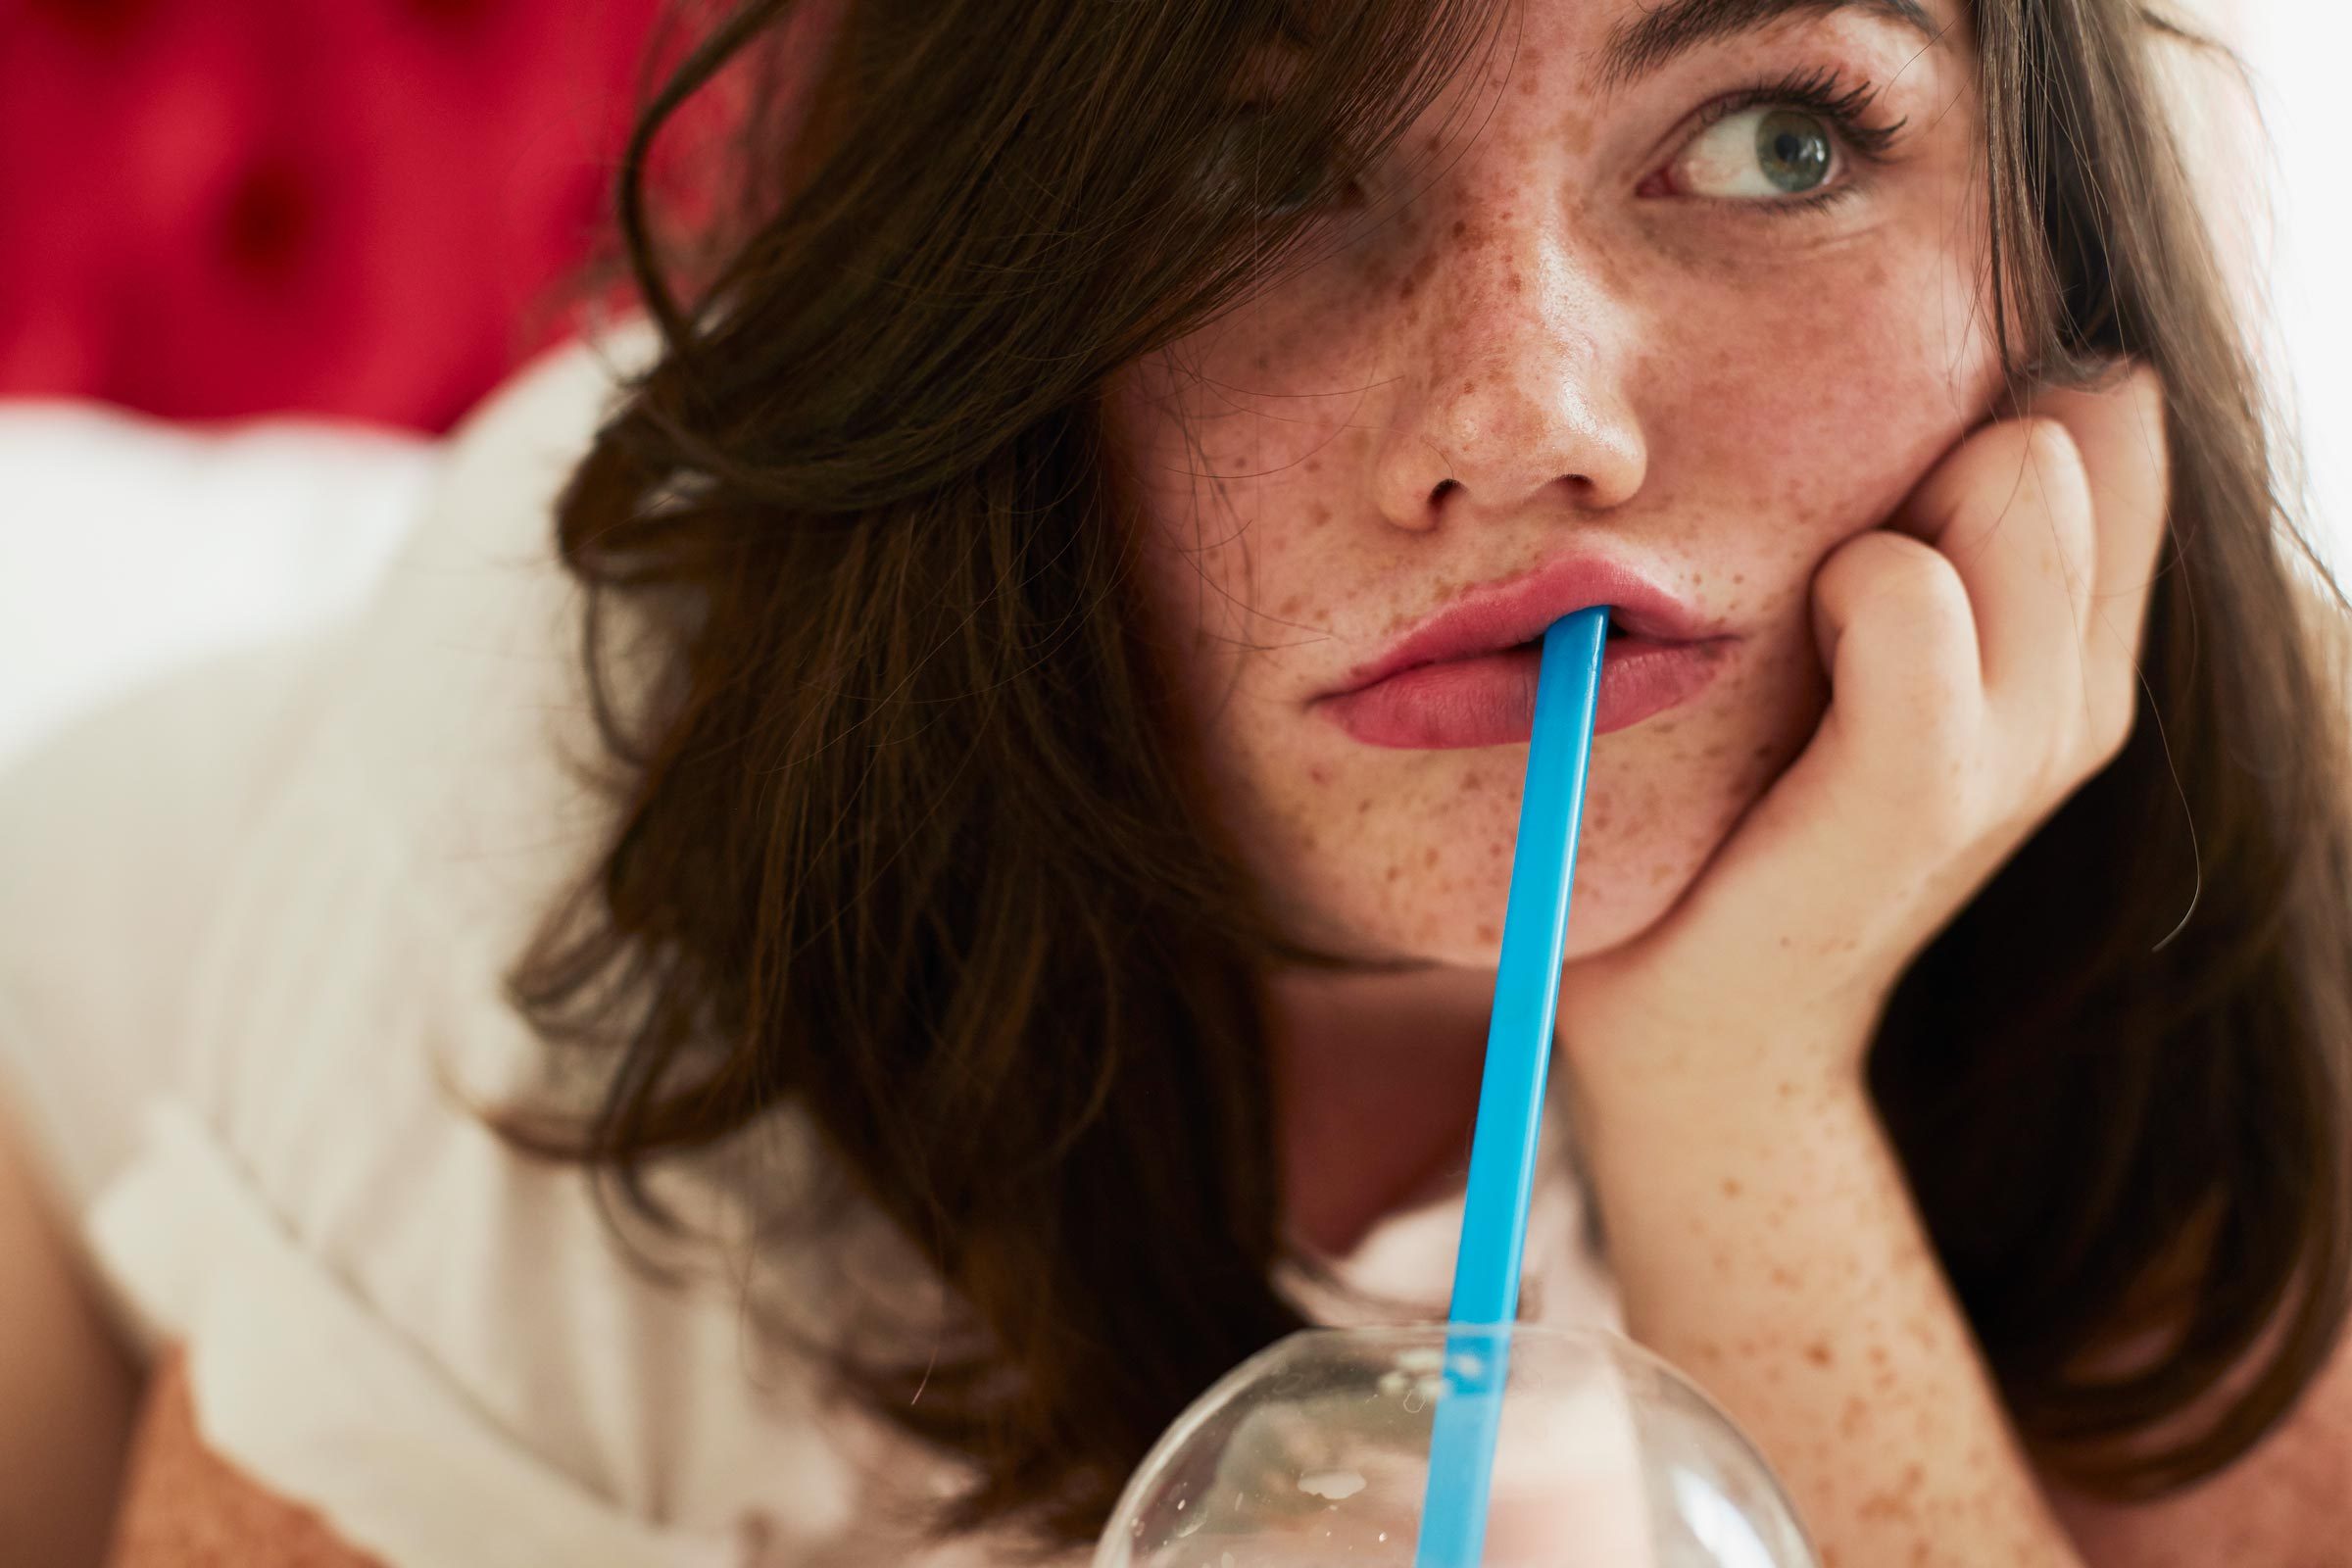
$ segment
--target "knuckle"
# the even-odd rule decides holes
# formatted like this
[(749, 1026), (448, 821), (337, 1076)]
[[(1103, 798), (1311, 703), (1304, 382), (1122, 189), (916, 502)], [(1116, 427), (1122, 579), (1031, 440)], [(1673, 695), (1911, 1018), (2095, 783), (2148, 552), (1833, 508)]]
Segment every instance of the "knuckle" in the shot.
[[(2020, 490), (2031, 493), (2042, 512), (2057, 521), (2061, 545), (2087, 546), (2090, 481), (2084, 453), (2068, 426), (2055, 418), (2037, 417), (2027, 421), (2021, 444), (2022, 465)], [(2082, 526), (2079, 539), (2067, 524), (2079, 521)]]
[(2072, 468), (2080, 472), (2083, 462), (2081, 449), (2070, 428), (2062, 419), (2047, 416), (2035, 416), (2019, 420), (2021, 456), (2034, 466), (2036, 472), (2045, 475)]
[(1875, 603), (1890, 597), (1923, 602), (1962, 590), (1956, 572), (1947, 559), (1923, 540), (1884, 529), (1875, 529), (1856, 535), (1832, 554), (1822, 570), (1822, 588), (1853, 603)]

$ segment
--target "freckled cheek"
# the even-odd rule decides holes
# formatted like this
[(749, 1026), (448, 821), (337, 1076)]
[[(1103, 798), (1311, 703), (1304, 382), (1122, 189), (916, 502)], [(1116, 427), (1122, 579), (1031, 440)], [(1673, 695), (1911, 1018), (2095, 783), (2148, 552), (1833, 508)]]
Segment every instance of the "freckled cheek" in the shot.
[(1778, 574), (1802, 571), (1847, 536), (1885, 523), (1929, 468), (1973, 422), (1989, 388), (1983, 372), (1959, 365), (1935, 317), (1904, 304), (1905, 290), (1875, 298), (1862, 278), (1851, 288), (1807, 289), (1808, 301), (1769, 311), (1736, 299), (1680, 327), (1661, 364), (1664, 453), (1653, 452), (1653, 465), (1689, 501), (1693, 526), (1708, 529), (1707, 553), (1720, 565), (1744, 555), (1770, 580)]

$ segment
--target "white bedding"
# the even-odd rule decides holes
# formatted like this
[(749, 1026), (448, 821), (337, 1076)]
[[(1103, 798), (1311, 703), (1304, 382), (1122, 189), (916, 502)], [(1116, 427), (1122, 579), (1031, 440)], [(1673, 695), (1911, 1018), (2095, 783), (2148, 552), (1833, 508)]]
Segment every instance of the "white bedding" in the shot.
[(203, 655), (267, 641), (336, 615), (366, 597), (422, 505), (440, 459), (440, 443), (414, 434), (339, 421), (282, 418), (208, 427), (180, 426), (83, 401), (0, 400), (0, 768), (79, 711)]

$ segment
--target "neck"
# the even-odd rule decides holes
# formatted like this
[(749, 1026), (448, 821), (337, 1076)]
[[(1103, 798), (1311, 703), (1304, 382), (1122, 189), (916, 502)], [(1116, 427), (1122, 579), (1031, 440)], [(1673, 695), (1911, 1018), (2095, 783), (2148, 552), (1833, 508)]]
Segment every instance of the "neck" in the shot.
[(1341, 974), (1287, 970), (1267, 983), (1287, 1224), (1295, 1240), (1324, 1256), (1346, 1256), (1380, 1219), (1456, 1184), (1466, 1166), (1475, 1117), (1494, 976), (1491, 970), (1432, 966), (1401, 973)]

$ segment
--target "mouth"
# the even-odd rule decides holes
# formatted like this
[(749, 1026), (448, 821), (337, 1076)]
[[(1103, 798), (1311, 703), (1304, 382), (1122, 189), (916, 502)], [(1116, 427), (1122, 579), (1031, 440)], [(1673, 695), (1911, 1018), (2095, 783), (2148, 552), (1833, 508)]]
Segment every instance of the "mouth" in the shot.
[(1436, 749), (1526, 743), (1530, 738), (1544, 634), (1562, 615), (1599, 604), (1610, 608), (1595, 723), (1596, 733), (1627, 727), (1688, 700), (1708, 683), (1736, 637), (1706, 625), (1697, 611), (1632, 568), (1588, 556), (1562, 558), (1533, 572), (1475, 592), (1427, 620), (1312, 705), (1363, 744), (1403, 749)]
[(1577, 611), (1600, 605), (1610, 607), (1608, 640), (1625, 646), (1637, 642), (1668, 646), (1710, 641), (1717, 635), (1696, 611), (1640, 570), (1588, 553), (1561, 557), (1530, 572), (1472, 591), (1455, 604), (1420, 623), (1374, 660), (1353, 669), (1325, 697), (1342, 697), (1421, 665), (1470, 659), (1537, 647), (1552, 622)]

